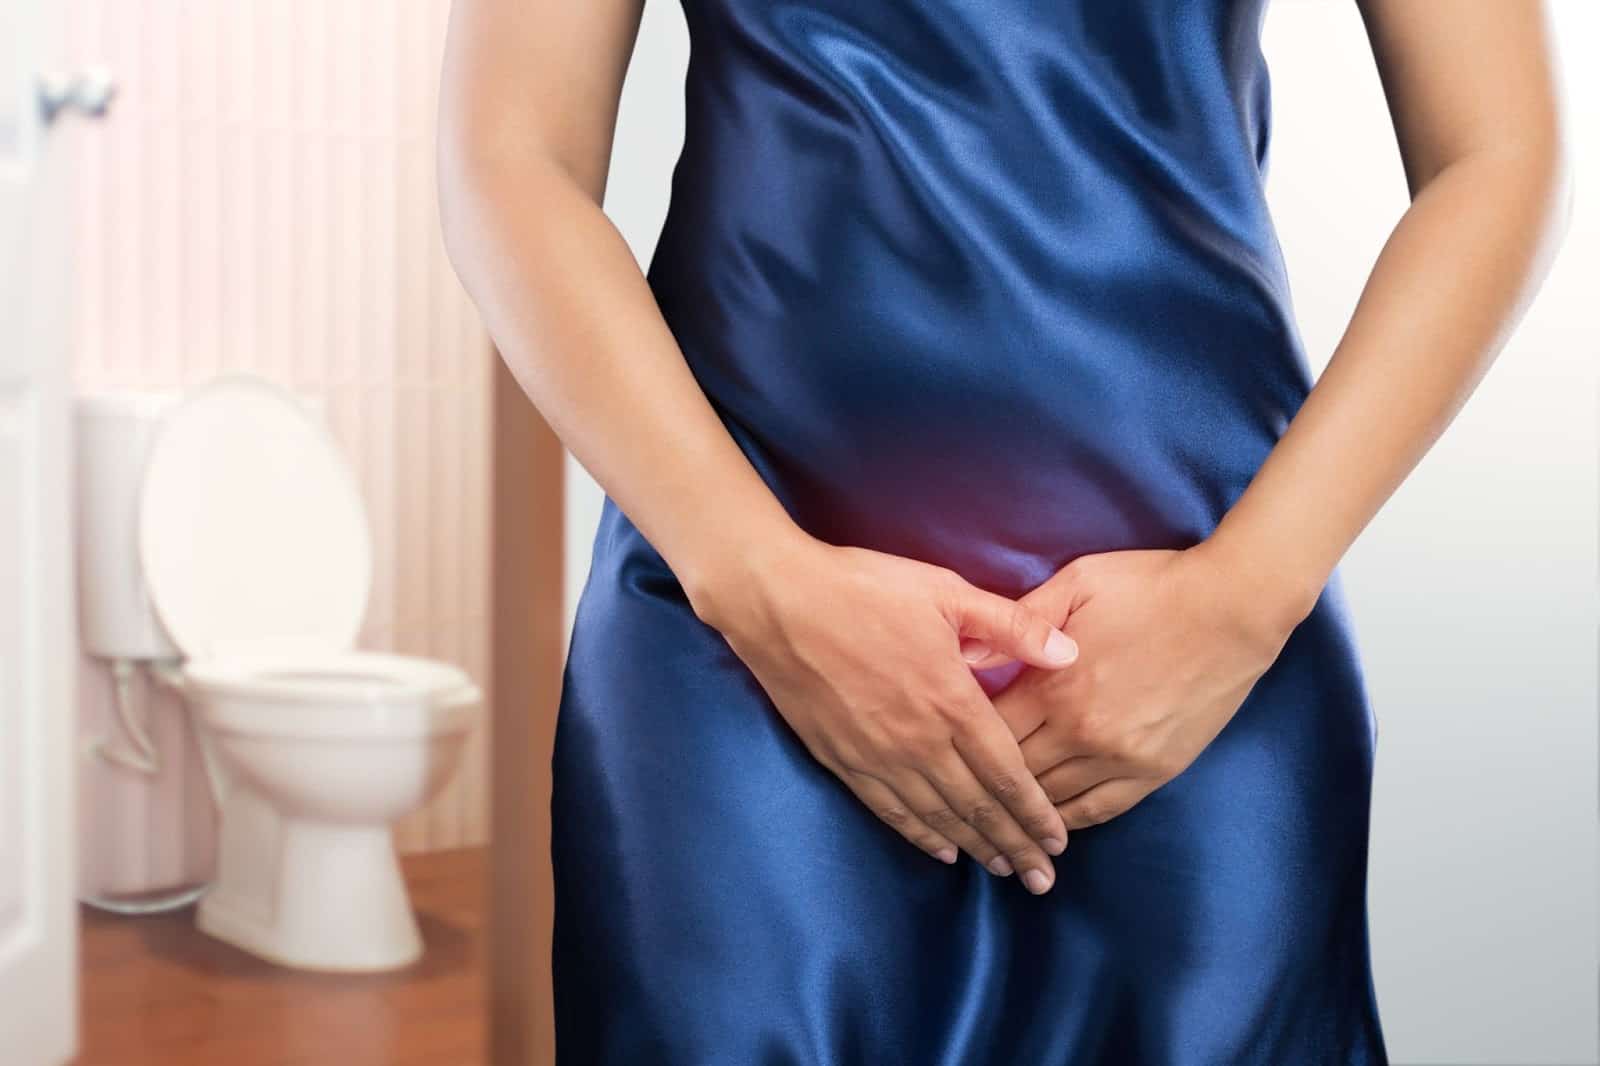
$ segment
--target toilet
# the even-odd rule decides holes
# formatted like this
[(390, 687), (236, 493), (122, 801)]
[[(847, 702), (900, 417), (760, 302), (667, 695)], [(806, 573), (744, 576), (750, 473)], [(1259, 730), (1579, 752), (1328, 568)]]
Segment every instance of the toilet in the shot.
[(339, 972), (381, 971), (403, 966), (420, 957), (422, 944), (395, 856), (389, 825), (432, 798), (451, 778), (481, 710), (481, 691), (461, 669), (443, 662), (353, 649), (372, 583), (372, 547), (357, 482), (328, 431), (292, 394), (259, 378), (231, 374), (204, 384), (163, 409), (150, 438), (137, 492), (137, 564), (150, 605), (179, 657), (147, 664), (158, 679), (178, 691), (188, 707), (221, 816), (216, 880), (198, 903), (197, 924), (210, 935), (286, 967)]

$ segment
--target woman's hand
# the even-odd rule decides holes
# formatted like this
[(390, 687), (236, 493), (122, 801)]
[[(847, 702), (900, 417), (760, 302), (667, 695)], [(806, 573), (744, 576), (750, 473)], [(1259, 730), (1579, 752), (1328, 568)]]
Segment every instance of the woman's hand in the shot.
[(1006, 598), (977, 589), (949, 570), (874, 551), (830, 546), (808, 537), (775, 550), (736, 579), (723, 578), (712, 587), (689, 588), (696, 614), (723, 634), (813, 756), (840, 778), (877, 816), (921, 849), (950, 864), (962, 848), (1000, 877), (1018, 871), (1030, 892), (1043, 893), (1055, 880), (1049, 854), (1059, 854), (1067, 843), (1063, 822), (1022, 757), (1017, 741), (974, 677), (959, 643), (966, 637), (1050, 673), (1077, 657), (1072, 641), (1034, 612)]
[(1067, 672), (1026, 671), (995, 699), (995, 706), (1019, 738), (1026, 763), (1060, 811), (1068, 830), (1085, 828), (1122, 814), (1188, 767), (1234, 715), (1309, 607), (1296, 597), (1279, 595), (1204, 545), (1184, 551), (1119, 551), (1080, 557), (1019, 601), (1069, 630), (1081, 649), (1081, 662)]

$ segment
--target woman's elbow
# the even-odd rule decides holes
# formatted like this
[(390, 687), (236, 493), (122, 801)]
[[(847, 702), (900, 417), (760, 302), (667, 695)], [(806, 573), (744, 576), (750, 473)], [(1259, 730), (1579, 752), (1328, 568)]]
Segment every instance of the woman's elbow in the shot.
[(459, 259), (463, 237), (463, 217), (473, 189), (478, 183), (473, 148), (459, 121), (441, 115), (436, 138), (435, 158), (437, 210), (446, 253), (459, 269)]
[(459, 271), (472, 234), (477, 228), (473, 222), (497, 196), (497, 190), (508, 186), (506, 174), (520, 174), (523, 189), (535, 178), (536, 170), (526, 151), (514, 151), (506, 146), (506, 137), (450, 110), (441, 110), (436, 136), (435, 158), (437, 210), (446, 252)]
[(1571, 136), (1564, 128), (1554, 134), (1547, 163), (1549, 194), (1553, 206), (1551, 227), (1553, 239), (1558, 242), (1563, 239), (1569, 227), (1575, 205), (1577, 184), (1575, 175), (1576, 159)]

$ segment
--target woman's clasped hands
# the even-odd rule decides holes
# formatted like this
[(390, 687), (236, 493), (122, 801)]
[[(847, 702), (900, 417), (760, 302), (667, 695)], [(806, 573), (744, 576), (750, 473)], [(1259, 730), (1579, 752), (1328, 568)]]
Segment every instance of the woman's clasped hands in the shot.
[[(697, 616), (721, 632), (808, 750), (885, 823), (931, 856), (953, 863), (962, 850), (1000, 877), (1016, 873), (1031, 893), (1046, 893), (1056, 880), (1052, 858), (1066, 849), (1067, 833), (1116, 816), (1182, 771), (1221, 730), (1277, 654), (1297, 618), (1290, 612), (1261, 610), (1221, 559), (1206, 551), (1124, 551), (1081, 557), (1018, 601), (975, 588), (951, 570), (884, 553), (800, 538), (772, 546), (731, 573), (687, 589)], [(1014, 660), (1028, 667), (992, 701), (972, 671)]]
[(1249, 571), (1204, 542), (1187, 550), (1131, 550), (1081, 556), (1019, 602), (1066, 628), (1083, 650), (1075, 668), (1054, 675), (1028, 669), (994, 699), (994, 706), (1018, 739), (1027, 765), (1055, 804), (1069, 830), (1085, 829), (1123, 814), (1184, 771), (1223, 730), (1315, 600), (1283, 594), (1290, 584), (1248, 580)]

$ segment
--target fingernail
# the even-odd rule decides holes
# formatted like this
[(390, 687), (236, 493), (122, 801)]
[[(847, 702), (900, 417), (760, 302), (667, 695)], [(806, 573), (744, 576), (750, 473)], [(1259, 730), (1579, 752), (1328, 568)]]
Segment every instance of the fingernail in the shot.
[(980, 641), (962, 641), (962, 655), (964, 660), (969, 663), (978, 663), (991, 654), (991, 648), (987, 644)]
[(1052, 837), (1047, 837), (1041, 841), (1041, 845), (1047, 852), (1053, 856), (1057, 856), (1063, 853), (1066, 846), (1066, 842), (1060, 838)]
[(1045, 893), (1049, 889), (1051, 882), (1050, 878), (1041, 870), (1036, 868), (1027, 871), (1023, 876), (1024, 883), (1030, 892), (1037, 895)]
[(958, 856), (956, 849), (952, 847), (945, 847), (938, 850), (935, 854), (938, 859), (946, 864), (953, 864), (956, 860)]
[(1046, 657), (1054, 662), (1065, 665), (1074, 661), (1078, 654), (1078, 647), (1072, 639), (1058, 629), (1052, 629), (1043, 649)]
[(1002, 877), (1011, 875), (1014, 871), (1012, 866), (1005, 856), (1000, 855), (993, 858), (987, 865), (987, 867), (991, 873)]

